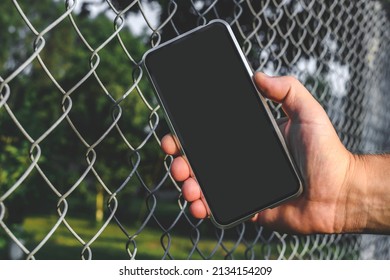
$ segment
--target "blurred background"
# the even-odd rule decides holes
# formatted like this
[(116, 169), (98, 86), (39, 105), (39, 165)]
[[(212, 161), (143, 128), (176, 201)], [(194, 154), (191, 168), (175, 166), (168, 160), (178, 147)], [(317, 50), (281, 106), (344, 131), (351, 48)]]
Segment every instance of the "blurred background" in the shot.
[[(173, 37), (216, 18), (224, 19), (231, 25), (244, 52), (254, 69), (273, 75), (293, 75), (300, 79), (327, 111), (341, 139), (348, 149), (356, 153), (376, 153), (390, 151), (390, 100), (389, 96), (390, 76), (390, 1), (230, 0), (171, 0), (75, 1), (46, 0), (36, 1), (0, 1), (0, 259), (273, 259), (327, 259), (390, 258), (389, 238), (382, 236), (335, 235), (292, 236), (278, 233), (251, 223), (245, 223), (226, 231), (214, 228), (210, 221), (195, 220), (189, 215), (186, 202), (181, 198), (180, 186), (170, 178), (169, 169), (172, 158), (162, 153), (158, 142), (169, 130), (142, 68), (142, 55), (148, 50)], [(270, 102), (275, 118), (283, 115), (278, 105)]]

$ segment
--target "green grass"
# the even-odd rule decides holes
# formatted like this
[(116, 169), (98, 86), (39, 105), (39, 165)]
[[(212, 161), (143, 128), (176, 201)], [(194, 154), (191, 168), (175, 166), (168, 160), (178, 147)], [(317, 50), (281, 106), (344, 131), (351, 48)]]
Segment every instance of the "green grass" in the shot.
[[(62, 223), (46, 243), (35, 255), (36, 259), (80, 259), (83, 246), (70, 232)], [(98, 238), (91, 245), (93, 259), (129, 259), (126, 249), (126, 243), (128, 239), (115, 223), (111, 222), (108, 226)], [(159, 241), (163, 232), (157, 227), (147, 227), (135, 238), (137, 249), (136, 259), (161, 259), (164, 253), (164, 249)], [(27, 239), (27, 247), (31, 252), (47, 234), (57, 221), (58, 217), (52, 216), (47, 217), (39, 216), (25, 218), (23, 225)], [(192, 247), (189, 232), (185, 235), (178, 233), (172, 232), (169, 252), (174, 259), (186, 259), (191, 251)], [(99, 224), (80, 218), (71, 218), (67, 217), (67, 221), (82, 239), (86, 242), (92, 239), (101, 227)], [(201, 241), (198, 247), (207, 257), (217, 244), (217, 240), (210, 237), (206, 237), (202, 235)], [(234, 256), (238, 259), (243, 259), (245, 248), (241, 243), (236, 250)], [(223, 259), (227, 253), (219, 246), (214, 259)], [(127, 225), (126, 230), (130, 233), (134, 233), (139, 228)], [(224, 245), (228, 248), (234, 247), (234, 242), (225, 240)], [(201, 259), (201, 256), (195, 251), (191, 258), (194, 259)], [(163, 244), (168, 245), (168, 240), (166, 237)], [(133, 245), (129, 246), (133, 251)]]
[[(36, 259), (81, 259), (82, 245), (69, 231), (62, 223), (50, 238), (38, 252), (34, 255)], [(126, 243), (128, 240), (124, 234), (113, 221), (108, 226), (90, 247), (92, 251), (92, 259), (102, 259), (125, 260), (130, 258), (126, 250)], [(165, 251), (160, 242), (163, 232), (151, 221), (148, 225), (135, 239), (137, 250), (136, 259), (160, 259), (164, 256)], [(26, 246), (31, 252), (36, 247), (52, 228), (58, 220), (58, 216), (32, 216), (25, 219), (23, 225), (24, 232), (22, 238), (27, 241)], [(182, 227), (178, 230), (176, 225), (175, 229), (171, 234), (171, 242), (169, 250), (170, 255), (175, 259), (187, 259), (193, 247), (190, 237), (191, 232), (191, 228)], [(85, 218), (77, 218), (67, 217), (67, 221), (82, 239), (86, 242), (92, 239), (102, 225)], [(276, 259), (279, 257), (281, 244), (277, 242), (266, 245), (259, 241), (254, 248), (255, 258), (260, 259), (267, 255), (272, 259)], [(202, 251), (205, 256), (209, 256), (217, 245), (217, 241), (210, 232), (204, 231), (205, 228), (200, 227), (201, 235), (201, 240), (198, 245), (198, 249)], [(225, 231), (225, 235), (223, 245), (229, 250), (233, 248), (237, 236), (233, 231)], [(234, 259), (245, 259), (245, 251), (246, 247), (241, 243), (234, 252)], [(226, 252), (219, 244), (216, 253), (212, 259), (224, 259)], [(125, 225), (127, 230), (130, 234), (134, 234), (138, 229), (140, 225)], [(289, 257), (292, 252), (291, 244), (287, 241), (284, 256)], [(191, 259), (203, 259), (196, 250), (191, 257)], [(332, 251), (343, 244), (338, 244), (327, 249)], [(246, 235), (246, 239), (249, 243), (254, 240)], [(163, 243), (168, 247), (168, 240), (166, 237)], [(355, 258), (354, 256), (346, 255), (345, 259)], [(301, 242), (298, 252), (299, 254), (303, 248)], [(133, 245), (130, 246), (131, 251), (134, 251)]]

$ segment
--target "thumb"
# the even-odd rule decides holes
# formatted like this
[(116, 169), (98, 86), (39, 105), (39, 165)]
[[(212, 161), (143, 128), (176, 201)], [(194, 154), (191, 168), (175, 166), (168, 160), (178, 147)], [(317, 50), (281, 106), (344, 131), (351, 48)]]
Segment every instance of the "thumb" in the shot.
[(305, 119), (312, 120), (319, 115), (326, 114), (321, 106), (304, 86), (295, 78), (290, 76), (272, 77), (268, 76), (258, 71), (254, 76), (254, 80), (258, 88), (265, 97), (278, 103), (282, 103), (282, 108), (290, 119)]

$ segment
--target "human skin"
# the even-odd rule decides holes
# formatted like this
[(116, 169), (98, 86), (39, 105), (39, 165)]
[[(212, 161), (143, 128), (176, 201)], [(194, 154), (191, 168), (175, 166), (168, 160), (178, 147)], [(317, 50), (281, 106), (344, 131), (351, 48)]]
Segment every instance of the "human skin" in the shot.
[[(292, 77), (270, 77), (258, 71), (253, 78), (260, 92), (267, 98), (280, 104), (288, 117), (278, 120), (279, 127), (290, 151), (302, 175), (304, 190), (302, 195), (273, 209), (267, 209), (254, 216), (252, 220), (264, 226), (283, 232), (304, 234), (321, 233), (356, 233), (360, 232), (379, 233), (390, 233), (390, 155), (354, 155), (344, 147), (326, 113), (322, 107), (299, 81)], [(182, 187), (183, 198), (192, 203), (189, 208), (192, 215), (197, 218), (206, 218), (209, 214), (209, 210), (203, 196), (199, 185), (191, 175), (190, 168), (187, 163), (179, 154), (179, 150), (171, 134), (162, 138), (161, 146), (165, 153), (177, 156), (172, 163), (171, 172), (174, 179), (183, 182)]]

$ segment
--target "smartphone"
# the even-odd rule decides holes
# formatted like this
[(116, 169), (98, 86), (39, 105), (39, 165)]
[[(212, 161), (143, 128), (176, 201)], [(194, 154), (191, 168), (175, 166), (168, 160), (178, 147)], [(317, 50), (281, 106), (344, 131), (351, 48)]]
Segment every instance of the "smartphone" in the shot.
[(193, 177), (199, 184), (211, 213), (211, 219), (217, 227), (224, 228), (231, 227), (249, 218), (259, 211), (274, 207), (287, 200), (298, 196), (302, 191), (302, 183), (289, 151), (266, 102), (253, 82), (253, 72), (239, 46), (229, 25), (223, 20), (213, 20), (208, 24), (185, 33), (148, 51), (143, 58), (145, 68), (153, 85), (171, 131), (176, 138), (182, 154), (189, 164)]

